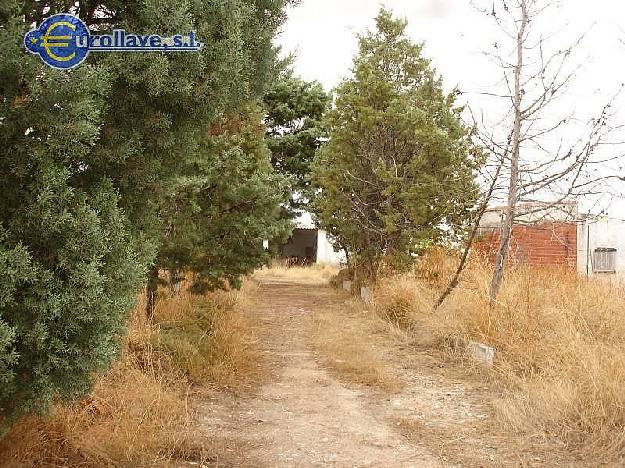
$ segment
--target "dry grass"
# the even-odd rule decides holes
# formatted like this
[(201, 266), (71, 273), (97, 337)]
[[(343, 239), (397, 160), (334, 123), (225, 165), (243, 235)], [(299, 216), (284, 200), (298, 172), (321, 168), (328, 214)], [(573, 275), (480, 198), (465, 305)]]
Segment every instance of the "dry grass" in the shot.
[(388, 339), (384, 332), (389, 328), (374, 315), (367, 311), (363, 311), (356, 301), (340, 309), (331, 309), (316, 314), (312, 319), (312, 338), (315, 349), (319, 354), (326, 366), (348, 381), (385, 391), (398, 391), (402, 386), (401, 378), (393, 372), (393, 366), (388, 363), (382, 352), (382, 340)]
[(140, 301), (132, 315), (130, 328), (121, 357), (111, 370), (101, 377), (88, 397), (70, 406), (57, 405), (50, 416), (45, 418), (31, 417), (21, 420), (0, 443), (0, 460), (7, 462), (1, 466), (95, 467), (116, 466), (179, 466), (182, 461), (204, 462), (215, 458), (220, 448), (203, 439), (199, 431), (190, 395), (200, 389), (199, 385), (237, 386), (255, 363), (256, 356), (249, 324), (243, 312), (251, 286), (247, 284), (243, 292), (219, 293), (198, 297), (183, 293), (175, 297), (164, 297), (158, 302), (154, 323), (148, 323), (144, 313), (144, 304)]
[(256, 286), (250, 282), (246, 282), (241, 291), (215, 292), (199, 299), (186, 293), (162, 302), (155, 312), (155, 321), (159, 328), (159, 333), (151, 341), (154, 347), (170, 355), (175, 366), (194, 384), (208, 384), (223, 387), (238, 387), (249, 380), (257, 370), (259, 355), (256, 349), (256, 339), (253, 333), (254, 324), (250, 322), (252, 317), (244, 312), (250, 307), (250, 298)]
[(587, 281), (570, 272), (554, 269), (518, 269), (507, 273), (503, 288), (496, 304), (489, 307), (487, 290), (491, 270), (477, 260), (470, 266), (460, 287), (436, 313), (432, 313), (433, 301), (451, 273), (450, 262), (429, 258), (425, 259), (411, 274), (382, 281), (373, 295), (377, 314), (406, 330), (430, 336), (429, 346), (448, 343), (450, 337), (477, 340), (497, 349), (497, 355), (492, 374), (504, 392), (504, 397), (495, 403), (500, 422), (511, 430), (559, 438), (580, 456), (608, 463), (625, 456), (625, 394), (622, 387), (625, 377), (625, 295), (621, 289), (599, 281)]
[(323, 284), (328, 283), (331, 278), (339, 272), (338, 266), (326, 264), (314, 264), (310, 266), (288, 266), (284, 264), (276, 262), (269, 268), (264, 268), (255, 272), (254, 276), (259, 279), (266, 278), (276, 278), (288, 280), (296, 280), (302, 282), (316, 284)]
[(432, 309), (433, 302), (433, 292), (416, 281), (414, 277), (405, 275), (383, 280), (375, 289), (375, 295), (374, 308), (378, 316), (405, 330), (415, 329), (418, 324), (422, 328), (424, 320), (427, 316), (427, 311)]
[[(473, 466), (477, 467), (494, 466), (504, 466), (504, 463), (493, 465), (494, 457), (491, 459), (480, 453), (480, 448), (474, 441), (472, 431), (479, 431), (474, 427), (467, 429), (460, 426), (448, 427), (439, 426), (436, 421), (427, 421), (421, 418), (407, 417), (401, 417), (394, 420), (395, 427), (405, 438), (413, 443), (427, 446), (439, 459), (444, 461), (449, 466)], [(498, 447), (498, 460), (501, 461), (501, 447)]]

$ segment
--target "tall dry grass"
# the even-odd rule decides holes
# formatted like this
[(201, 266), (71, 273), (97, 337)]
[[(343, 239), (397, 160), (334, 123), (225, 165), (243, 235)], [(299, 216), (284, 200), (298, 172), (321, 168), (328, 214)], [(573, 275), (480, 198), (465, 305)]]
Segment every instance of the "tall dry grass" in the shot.
[(224, 292), (198, 297), (185, 293), (173, 297), (162, 289), (153, 322), (146, 320), (142, 299), (131, 315), (129, 330), (120, 358), (108, 372), (99, 378), (89, 397), (73, 405), (57, 405), (48, 417), (29, 417), (22, 420), (0, 442), (0, 466), (96, 467), (117, 466), (179, 466), (183, 462), (204, 463), (214, 458), (219, 448), (211, 447), (211, 441), (204, 440), (198, 426), (192, 400), (193, 394), (206, 385), (235, 386), (240, 384), (250, 369), (257, 367), (254, 340), (245, 310), (252, 285), (246, 285), (242, 292)]
[(152, 346), (170, 356), (175, 366), (193, 384), (227, 387), (237, 387), (249, 380), (257, 370), (259, 355), (256, 348), (256, 339), (253, 331), (255, 326), (251, 321), (251, 316), (245, 312), (251, 307), (251, 298), (256, 287), (252, 282), (246, 282), (240, 291), (218, 291), (199, 298), (186, 293), (181, 294), (161, 303), (155, 310), (155, 322), (158, 327), (158, 333), (151, 341)]
[(313, 264), (309, 266), (290, 266), (282, 262), (274, 262), (271, 266), (258, 270), (254, 273), (254, 277), (260, 279), (274, 278), (288, 280), (296, 280), (301, 282), (305, 282), (318, 284), (327, 283), (332, 277), (338, 273), (339, 267), (334, 265), (324, 264)]
[(484, 343), (497, 349), (495, 364), (491, 371), (494, 381), (501, 386), (503, 397), (495, 403), (499, 421), (509, 429), (560, 439), (581, 456), (610, 464), (625, 455), (625, 314), (625, 294), (622, 289), (602, 281), (588, 281), (572, 272), (556, 269), (522, 268), (507, 272), (501, 293), (496, 303), (491, 306), (488, 299), (488, 288), (491, 269), (481, 261), (473, 261), (460, 286), (437, 312), (431, 312), (434, 301), (453, 271), (453, 263), (440, 251), (423, 259), (411, 274), (384, 280), (375, 289), (374, 306), (377, 314), (410, 333), (428, 337), (427, 346), (438, 346), (453, 342), (472, 340)]

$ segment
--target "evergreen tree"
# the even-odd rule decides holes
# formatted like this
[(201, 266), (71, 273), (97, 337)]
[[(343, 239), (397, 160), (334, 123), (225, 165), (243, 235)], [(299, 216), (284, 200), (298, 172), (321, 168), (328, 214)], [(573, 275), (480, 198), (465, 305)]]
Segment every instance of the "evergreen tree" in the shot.
[[(93, 372), (104, 368), (115, 357), (127, 316), (147, 267), (154, 264), (169, 232), (171, 194), (183, 193), (188, 179), (205, 177), (216, 196), (197, 200), (209, 215), (196, 224), (210, 219), (226, 224), (224, 212), (258, 195), (259, 216), (268, 216), (268, 220), (243, 221), (228, 227), (242, 229), (248, 247), (264, 235), (281, 230), (281, 223), (271, 224), (280, 196), (259, 189), (263, 182), (280, 192), (280, 182), (265, 170), (262, 149), (244, 148), (238, 141), (209, 143), (207, 133), (211, 121), (260, 97), (274, 74), (277, 52), (271, 41), (284, 17), (285, 0), (151, 1), (3, 1), (0, 6), (0, 205), (0, 418), (6, 423), (25, 412), (44, 411), (55, 397), (73, 398), (88, 390)], [(132, 32), (170, 34), (194, 31), (205, 46), (200, 53), (168, 54), (92, 54), (79, 68), (65, 72), (51, 69), (23, 50), (23, 34), (34, 24), (57, 12), (74, 13), (102, 33), (122, 26)], [(243, 248), (236, 262), (237, 241), (209, 242), (205, 239), (186, 259), (190, 263), (212, 257), (208, 284), (231, 282), (258, 261), (246, 255), (262, 255), (262, 242), (253, 254)], [(200, 175), (188, 173), (190, 159), (204, 155)], [(175, 219), (179, 233), (194, 211)], [(213, 225), (215, 240), (233, 234)], [(225, 160), (227, 154), (238, 157), (232, 161)], [(225, 259), (217, 268), (215, 259)]]
[(131, 31), (154, 32), (165, 35), (194, 31), (204, 46), (200, 53), (166, 54), (94, 54), (90, 58), (106, 65), (112, 75), (112, 90), (101, 139), (95, 154), (98, 163), (92, 167), (92, 176), (111, 176), (122, 193), (122, 203), (142, 236), (158, 246), (165, 232), (160, 213), (167, 196), (163, 187), (175, 181), (187, 155), (198, 153), (203, 144), (208, 126), (222, 115), (262, 96), (268, 81), (273, 78), (277, 52), (271, 42), (282, 20), (285, 1), (245, 0), (222, 0), (211, 2), (164, 1), (130, 2), (113, 0), (105, 3), (109, 16), (103, 20), (94, 18), (100, 29), (111, 30), (121, 26)]
[[(120, 204), (131, 220), (133, 231), (144, 251), (152, 255), (148, 285), (148, 314), (153, 307), (158, 273), (167, 254), (159, 252), (171, 226), (166, 225), (165, 211), (173, 193), (177, 193), (175, 186), (186, 173), (186, 159), (203, 151), (208, 126), (222, 115), (263, 96), (268, 83), (277, 75), (277, 50), (271, 43), (284, 18), (284, 8), (289, 0), (220, 0), (215, 2), (158, 0), (148, 2), (111, 0), (103, 2), (77, 2), (68, 10), (77, 14), (90, 26), (97, 26), (99, 33), (122, 27), (129, 31), (169, 35), (194, 31), (205, 47), (198, 53), (160, 54), (92, 54), (88, 60), (107, 68), (111, 85), (107, 110), (98, 143), (90, 154), (89, 169), (81, 176), (90, 180), (110, 178), (121, 195)], [(45, 10), (30, 2), (25, 2), (26, 17), (32, 21), (42, 21)], [(56, 2), (49, 2), (46, 16), (69, 7)]]
[[(174, 54), (121, 54), (96, 57), (114, 76), (109, 107), (90, 177), (110, 177), (121, 192), (121, 203), (131, 220), (141, 244), (154, 253), (149, 272), (147, 312), (150, 316), (153, 308), (160, 269), (168, 265), (170, 254), (161, 250), (170, 248), (170, 232), (175, 228), (180, 242), (183, 229), (170, 225), (174, 221), (179, 222), (187, 216), (200, 216), (200, 212), (188, 211), (171, 218), (166, 211), (171, 207), (173, 194), (185, 194), (189, 189), (187, 184), (188, 170), (194, 158), (207, 158), (206, 149), (207, 128), (223, 115), (260, 98), (277, 72), (277, 50), (271, 42), (284, 18), (284, 7), (288, 0), (222, 0), (214, 2), (165, 1), (126, 3), (113, 0), (108, 7), (109, 17), (92, 19), (109, 30), (122, 26), (131, 31), (156, 31), (165, 35), (194, 31), (205, 47), (198, 53)], [(232, 263), (233, 271), (227, 271), (229, 263), (225, 260), (220, 267), (229, 283), (242, 270)], [(204, 164), (220, 164), (217, 158)], [(178, 263), (186, 256), (177, 255)], [(233, 185), (239, 180), (228, 180)], [(207, 251), (204, 256), (214, 255)]]
[(304, 81), (288, 73), (270, 87), (264, 98), (266, 113), (265, 121), (268, 128), (267, 134), (272, 164), (276, 171), (288, 177), (292, 183), (292, 191), (289, 203), (290, 216), (293, 210), (305, 208), (310, 196), (310, 166), (325, 134), (321, 126), (321, 120), (328, 107), (330, 98), (319, 83)]
[(88, 390), (93, 372), (105, 368), (116, 355), (124, 328), (124, 319), (135, 299), (146, 262), (131, 235), (127, 218), (118, 205), (119, 195), (109, 178), (87, 179), (82, 176), (88, 169), (89, 156), (97, 142), (109, 88), (109, 74), (100, 67), (87, 65), (71, 72), (61, 72), (42, 65), (38, 58), (24, 52), (22, 42), (25, 29), (18, 4), (5, 2), (0, 9), (0, 161), (0, 423), (4, 428), (24, 412), (44, 411), (56, 397), (73, 398)]
[(460, 110), (454, 104), (455, 94), (445, 95), (440, 79), (422, 54), (422, 46), (412, 43), (405, 35), (406, 21), (394, 19), (389, 11), (382, 9), (376, 19), (377, 31), (359, 37), (359, 52), (354, 62), (353, 76), (338, 87), (335, 106), (327, 115), (326, 122), (330, 139), (319, 152), (314, 162), (314, 176), (320, 192), (314, 206), (319, 221), (352, 256), (370, 278), (375, 278), (382, 257), (395, 268), (404, 268), (426, 243), (438, 240), (461, 228), (476, 200), (477, 190), (473, 175), (477, 163), (469, 132), (460, 121)]
[(270, 163), (270, 155), (265, 142), (260, 110), (254, 107), (228, 114), (212, 124), (206, 142), (199, 151), (186, 160), (186, 171), (174, 183), (164, 215), (168, 228), (158, 262), (172, 271), (188, 270), (195, 273), (192, 290), (199, 292), (204, 290), (239, 286), (241, 277), (266, 263), (267, 253), (263, 247), (264, 240), (283, 240), (290, 232), (289, 222), (280, 219), (281, 206), (285, 201), (289, 188), (284, 177), (274, 172)]

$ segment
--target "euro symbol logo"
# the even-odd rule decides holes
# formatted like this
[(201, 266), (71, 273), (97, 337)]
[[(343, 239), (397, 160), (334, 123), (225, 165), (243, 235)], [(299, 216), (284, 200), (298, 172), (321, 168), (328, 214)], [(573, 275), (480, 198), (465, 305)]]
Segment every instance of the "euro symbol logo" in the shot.
[(25, 35), (24, 42), (26, 49), (30, 52), (39, 56), (49, 66), (60, 69), (67, 69), (75, 67), (85, 60), (89, 52), (89, 31), (86, 25), (78, 17), (67, 14), (58, 14), (47, 18), (37, 28), (30, 31)]
[[(72, 60), (76, 57), (76, 51), (67, 56), (59, 56), (53, 53), (51, 49), (52, 47), (57, 48), (65, 48), (70, 47), (70, 41), (73, 37), (73, 35), (61, 35), (55, 36), (51, 35), (52, 31), (58, 27), (65, 26), (73, 31), (76, 31), (76, 26), (66, 21), (58, 21), (51, 25), (47, 30), (45, 34), (42, 38), (42, 45), (48, 55), (55, 60), (62, 62), (66, 62)], [(66, 41), (68, 42), (61, 42)]]

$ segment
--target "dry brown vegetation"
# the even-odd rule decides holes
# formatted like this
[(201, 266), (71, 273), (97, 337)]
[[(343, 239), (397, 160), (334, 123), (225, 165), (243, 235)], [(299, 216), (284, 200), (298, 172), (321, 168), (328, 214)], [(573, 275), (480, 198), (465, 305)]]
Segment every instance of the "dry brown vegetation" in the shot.
[(473, 261), (460, 286), (437, 312), (432, 311), (434, 301), (453, 271), (454, 260), (442, 251), (435, 251), (421, 260), (413, 273), (384, 280), (377, 287), (374, 294), (374, 306), (376, 313), (422, 341), (421, 345), (446, 347), (450, 344), (475, 340), (496, 348), (497, 353), (494, 367), (489, 371), (493, 382), (501, 388), (503, 397), (494, 403), (500, 422), (511, 430), (561, 439), (573, 451), (585, 458), (611, 463), (625, 455), (625, 392), (621, 389), (625, 376), (625, 295), (622, 289), (601, 281), (588, 281), (572, 272), (554, 269), (520, 268), (507, 272), (504, 286), (496, 303), (491, 307), (488, 300), (488, 281), (491, 270), (479, 260)]
[(31, 417), (21, 420), (0, 443), (0, 458), (6, 466), (72, 466), (91, 467), (114, 466), (178, 466), (181, 461), (204, 462), (216, 456), (210, 442), (201, 439), (191, 398), (195, 394), (208, 386), (237, 387), (249, 377), (257, 367), (257, 356), (248, 316), (243, 313), (251, 284), (246, 284), (242, 292), (221, 292), (199, 297), (184, 293), (174, 297), (162, 290), (152, 324), (145, 318), (144, 305), (140, 300), (131, 317), (129, 332), (120, 358), (110, 371), (100, 377), (90, 395), (72, 406), (57, 405), (49, 417)]
[[(454, 270), (455, 258), (437, 249), (421, 259), (412, 273), (381, 280), (374, 290), (373, 302), (369, 307), (346, 295), (343, 301), (309, 316), (311, 342), (323, 364), (345, 379), (385, 392), (405, 392), (404, 376), (387, 353), (399, 345), (408, 354), (414, 345), (434, 359), (445, 356), (445, 366), (462, 356), (452, 346), (475, 339), (497, 349), (493, 368), (474, 368), (501, 396), (490, 403), (497, 416), (494, 426), (536, 438), (561, 440), (576, 455), (595, 464), (616, 464), (625, 454), (625, 394), (620, 386), (625, 379), (625, 293), (617, 287), (597, 281), (588, 281), (564, 270), (520, 268), (508, 271), (499, 300), (491, 307), (488, 300), (489, 266), (474, 258), (459, 287), (436, 313), (432, 306)], [(51, 417), (23, 419), (0, 444), (0, 460), (10, 460), (6, 466), (172, 466), (181, 461), (201, 462), (214, 459), (223, 448), (201, 439), (191, 398), (211, 386), (235, 388), (257, 379), (259, 357), (248, 313), (252, 283), (247, 283), (242, 292), (218, 293), (196, 298), (186, 294), (165, 297), (158, 303), (153, 324), (145, 319), (141, 302), (134, 311), (121, 358), (111, 370), (100, 378), (89, 397), (72, 406), (57, 405)], [(259, 271), (259, 277), (313, 284), (324, 282), (336, 270), (328, 267), (278, 269)], [(397, 427), (419, 438), (418, 421), (406, 418)]]
[(321, 358), (324, 365), (351, 382), (386, 391), (394, 391), (400, 389), (403, 384), (400, 377), (393, 372), (392, 366), (387, 363), (381, 351), (381, 340), (388, 340), (387, 328), (380, 320), (368, 311), (364, 311), (353, 303), (339, 310), (333, 308), (315, 314), (311, 320), (311, 334), (313, 345)]
[(268, 278), (274, 278), (290, 280), (297, 280), (301, 282), (321, 284), (326, 283), (339, 271), (338, 267), (326, 264), (314, 264), (310, 266), (289, 266), (281, 262), (276, 261), (268, 268), (264, 268), (255, 272), (254, 276), (259, 279)]

